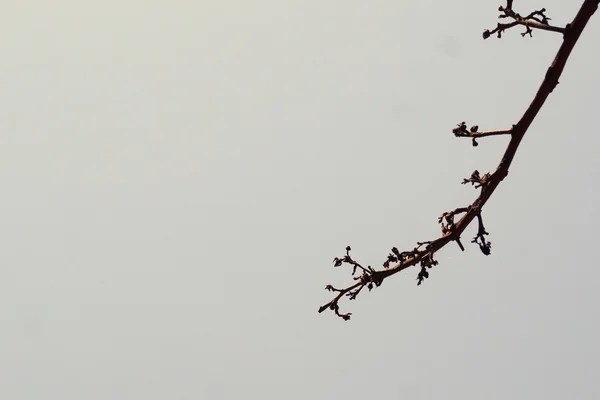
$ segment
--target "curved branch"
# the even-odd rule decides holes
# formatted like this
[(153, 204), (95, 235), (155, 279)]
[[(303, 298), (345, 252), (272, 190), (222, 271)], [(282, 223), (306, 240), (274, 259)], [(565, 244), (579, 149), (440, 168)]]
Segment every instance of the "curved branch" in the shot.
[[(481, 191), (478, 197), (467, 207), (461, 207), (443, 214), (438, 220), (442, 225), (442, 236), (432, 241), (419, 243), (412, 251), (401, 252), (393, 248), (382, 270), (375, 270), (370, 267), (364, 268), (349, 256), (349, 246), (345, 257), (334, 259), (336, 267), (346, 263), (353, 265), (354, 273), (358, 266), (363, 272), (360, 277), (354, 279), (358, 281), (343, 289), (335, 289), (328, 284), (327, 289), (338, 293), (331, 301), (319, 308), (319, 314), (329, 308), (337, 315), (348, 321), (351, 314), (340, 314), (338, 302), (342, 297), (347, 296), (354, 299), (365, 285), (371, 290), (373, 285), (378, 286), (387, 278), (415, 265), (421, 265), (421, 270), (418, 276), (418, 285), (430, 276), (428, 270), (438, 264), (433, 258), (434, 254), (450, 242), (455, 241), (463, 248), (459, 237), (476, 217), (480, 226), (477, 235), (473, 240), (485, 255), (489, 255), (491, 246), (484, 238), (487, 233), (484, 228), (481, 214), (482, 208), (508, 173), (521, 141), (536, 116), (556, 86), (571, 53), (587, 23), (597, 9), (599, 0), (585, 0), (572, 22), (563, 29), (563, 42), (547, 72), (533, 100), (520, 119), (511, 129), (478, 133), (476, 126), (467, 131), (464, 122), (452, 131), (458, 137), (472, 137), (476, 146), (475, 138), (498, 135), (510, 135), (510, 141), (495, 171), (482, 177), (475, 171), (470, 178), (462, 182), (477, 184)], [(507, 0), (507, 8), (500, 8), (507, 15), (517, 19), (522, 17), (512, 11), (512, 0)], [(535, 18), (538, 13), (543, 15), (544, 9), (530, 14), (527, 19)], [(465, 214), (455, 223), (454, 217), (458, 214)]]

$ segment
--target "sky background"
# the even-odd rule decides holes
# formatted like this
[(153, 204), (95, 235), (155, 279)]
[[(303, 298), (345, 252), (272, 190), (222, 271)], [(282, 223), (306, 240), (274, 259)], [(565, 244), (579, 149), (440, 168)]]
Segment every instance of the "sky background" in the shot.
[[(423, 286), (416, 287), (416, 269), (409, 269), (341, 308), (354, 314), (350, 323), (316, 309), (331, 298), (324, 285), (343, 286), (351, 282), (348, 269), (333, 269), (331, 260), (351, 244), (356, 260), (379, 267), (392, 245), (404, 251), (440, 235), (436, 219), (442, 212), (471, 203), (478, 192), (459, 183), (474, 170), (493, 171), (508, 141), (505, 137), (484, 138), (476, 149), (450, 132), (460, 120), (487, 130), (507, 128), (516, 123), (533, 97), (562, 40), (559, 34), (535, 31), (533, 39), (522, 39), (520, 29), (483, 41), (482, 30), (495, 27), (500, 1), (272, 1), (20, 1), (6, 1), (0, 19), (0, 244), (0, 397), (6, 399), (358, 399), (595, 399), (600, 397), (600, 333), (596, 250), (600, 217), (600, 136), (598, 131), (600, 16), (594, 15), (575, 49), (558, 86), (525, 136), (509, 175), (483, 210), (493, 254), (487, 258), (468, 240), (477, 232), (474, 225), (464, 233), (465, 253), (452, 244), (436, 254), (440, 262)], [(582, 1), (515, 1), (515, 9), (523, 14), (545, 6), (554, 23), (564, 25), (574, 17)]]

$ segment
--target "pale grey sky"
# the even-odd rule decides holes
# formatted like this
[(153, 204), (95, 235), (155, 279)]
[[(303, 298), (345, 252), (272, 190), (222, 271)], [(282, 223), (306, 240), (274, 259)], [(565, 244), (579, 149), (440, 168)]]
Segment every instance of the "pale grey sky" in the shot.
[[(594, 16), (577, 45), (558, 86), (526, 136), (509, 175), (483, 211), (493, 255), (485, 258), (473, 244), (463, 254), (453, 245), (438, 253), (440, 264), (421, 288), (415, 285), (416, 270), (408, 270), (343, 308), (355, 314), (349, 324), (316, 309), (330, 298), (323, 286), (349, 284), (349, 271), (332, 268), (331, 260), (351, 244), (355, 258), (378, 267), (392, 246), (407, 249), (440, 233), (436, 220), (441, 212), (470, 203), (477, 192), (459, 183), (475, 169), (485, 172), (495, 166), (506, 144), (505, 137), (484, 139), (477, 148), (452, 136), (451, 130), (460, 120), (487, 129), (503, 129), (516, 122), (529, 103), (562, 40), (559, 34), (535, 31), (533, 39), (521, 39), (520, 29), (483, 41), (481, 32), (496, 25), (499, 1), (205, 1), (119, 1), (87, 2), (5, 1), (0, 19), (0, 184), (3, 188), (0, 203), (0, 397), (4, 399), (348, 399), (595, 399), (600, 397), (600, 333), (595, 246), (600, 219), (598, 106), (600, 102), (599, 15)], [(571, 21), (582, 1), (515, 1), (515, 9), (526, 12), (545, 6), (554, 24)]]

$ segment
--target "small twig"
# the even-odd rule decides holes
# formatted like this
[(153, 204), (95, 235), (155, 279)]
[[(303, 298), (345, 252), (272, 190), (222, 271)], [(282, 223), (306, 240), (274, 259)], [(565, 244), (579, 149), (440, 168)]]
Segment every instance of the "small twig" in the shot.
[(549, 25), (550, 18), (545, 15), (545, 8), (535, 11), (524, 17), (512, 10), (512, 2), (506, 6), (508, 7), (499, 7), (499, 11), (503, 12), (499, 16), (499, 18), (510, 18), (515, 21), (508, 23), (498, 23), (496, 28), (492, 30), (486, 29), (483, 33), (483, 38), (486, 39), (492, 35), (496, 34), (498, 38), (501, 38), (503, 32), (506, 30), (518, 25), (526, 26), (526, 31), (521, 34), (523, 37), (527, 35), (532, 36), (532, 28), (542, 30), (560, 33), (564, 35), (566, 31), (566, 28)]
[(321, 313), (327, 309), (330, 309), (334, 311), (336, 315), (344, 319), (345, 320), (349, 320), (352, 314), (351, 313), (343, 314), (339, 314), (339, 307), (338, 302), (345, 294), (354, 289), (360, 286), (364, 286), (364, 282), (358, 282), (344, 289), (336, 289), (329, 285), (326, 286), (326, 290), (338, 292), (338, 295), (328, 303), (324, 305), (319, 308), (319, 313)]
[(369, 273), (369, 270), (351, 258), (350, 254), (348, 253), (351, 251), (351, 247), (347, 245), (346, 250), (346, 255), (342, 258), (335, 257), (333, 261), (334, 262), (334, 266), (337, 267), (341, 266), (343, 263), (347, 263), (353, 266), (353, 270), (352, 275), (355, 275), (358, 267), (366, 273)]
[(472, 142), (473, 146), (478, 146), (477, 138), (481, 138), (491, 136), (508, 135), (512, 135), (513, 129), (502, 130), (488, 131), (484, 131), (480, 132), (477, 125), (471, 127), (470, 130), (467, 130), (467, 126), (464, 121), (456, 125), (458, 126), (452, 130), (452, 131), (456, 137), (472, 138)]
[(491, 177), (491, 173), (486, 173), (485, 175), (481, 176), (478, 170), (476, 170), (471, 174), (470, 178), (464, 178), (461, 184), (466, 184), (470, 183), (476, 187), (474, 188), (477, 188), (484, 187), (489, 181)]
[[(452, 233), (455, 228), (454, 218), (456, 215), (468, 212), (469, 207), (461, 207), (453, 210), (449, 212), (444, 212), (438, 219), (438, 221), (441, 225), (442, 232), (444, 235)], [(460, 237), (457, 237), (455, 240), (461, 251), (465, 251), (464, 247), (460, 240)]]
[(484, 255), (490, 255), (491, 249), (491, 242), (485, 240), (485, 235), (488, 235), (488, 233), (485, 229), (482, 218), (481, 213), (477, 214), (478, 224), (478, 232), (471, 242), (479, 245), (480, 249)]

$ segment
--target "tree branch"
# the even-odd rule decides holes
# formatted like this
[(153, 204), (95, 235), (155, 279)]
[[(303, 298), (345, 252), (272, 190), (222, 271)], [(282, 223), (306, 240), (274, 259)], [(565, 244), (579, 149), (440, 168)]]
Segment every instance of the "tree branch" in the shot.
[(536, 29), (556, 32), (565, 34), (565, 28), (550, 25), (549, 22), (552, 19), (545, 15), (546, 10), (545, 8), (535, 11), (524, 17), (512, 10), (512, 2), (508, 2), (506, 7), (499, 6), (499, 11), (503, 12), (498, 17), (500, 18), (508, 18), (513, 19), (513, 22), (504, 24), (498, 23), (496, 28), (491, 31), (486, 29), (483, 34), (483, 38), (486, 39), (495, 33), (499, 39), (504, 31), (518, 25), (526, 26), (526, 31), (522, 33), (522, 37), (528, 35), (532, 38), (532, 28)]
[[(499, 8), (503, 13), (499, 18), (511, 18), (515, 20), (510, 26), (523, 25), (534, 28), (555, 31), (563, 33), (563, 42), (547, 72), (533, 100), (518, 122), (509, 129), (485, 132), (478, 132), (478, 127), (474, 126), (468, 132), (464, 122), (452, 131), (458, 137), (471, 137), (475, 146), (477, 138), (500, 135), (510, 135), (510, 141), (495, 171), (481, 177), (478, 171), (474, 171), (470, 178), (463, 180), (463, 184), (470, 183), (480, 190), (478, 197), (468, 207), (460, 207), (442, 214), (437, 221), (441, 224), (442, 235), (435, 240), (424, 242), (418, 242), (416, 247), (412, 250), (401, 252), (394, 247), (383, 264), (383, 269), (375, 270), (369, 266), (365, 268), (350, 257), (350, 247), (346, 247), (346, 255), (341, 258), (334, 258), (334, 265), (338, 267), (345, 263), (353, 266), (353, 276), (359, 268), (363, 273), (354, 279), (355, 283), (343, 289), (336, 289), (329, 285), (325, 288), (338, 294), (330, 301), (319, 308), (319, 314), (329, 308), (346, 321), (350, 319), (351, 313), (343, 314), (339, 312), (339, 300), (346, 296), (353, 300), (366, 285), (370, 291), (375, 286), (380, 286), (385, 279), (417, 264), (421, 267), (417, 277), (418, 285), (428, 278), (430, 269), (438, 264), (433, 255), (450, 242), (456, 241), (460, 248), (465, 250), (459, 238), (474, 219), (478, 218), (478, 231), (472, 242), (478, 244), (483, 254), (489, 255), (491, 250), (491, 242), (484, 240), (488, 233), (483, 225), (482, 208), (508, 173), (521, 141), (536, 116), (556, 86), (571, 52), (590, 18), (597, 9), (599, 0), (585, 0), (573, 21), (564, 28), (550, 27), (544, 9), (535, 11), (524, 18), (512, 10), (512, 0), (507, 0), (507, 6)], [(453, 218), (461, 213), (463, 215), (456, 223)], [(499, 35), (509, 26), (505, 26), (500, 30), (495, 30)], [(487, 31), (490, 35), (495, 31)]]
[(472, 138), (472, 146), (478, 146), (477, 138), (492, 136), (505, 135), (511, 135), (513, 130), (512, 128), (507, 130), (502, 130), (478, 132), (479, 127), (476, 125), (471, 127), (470, 130), (467, 130), (467, 126), (465, 122), (461, 122), (460, 124), (457, 124), (457, 128), (453, 128), (453, 132), (456, 137), (467, 137)]

